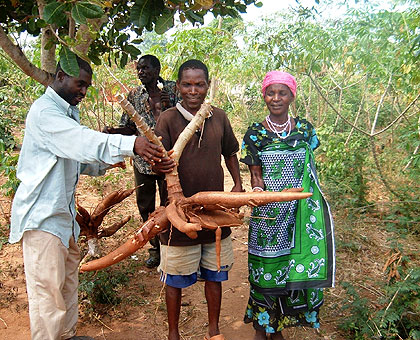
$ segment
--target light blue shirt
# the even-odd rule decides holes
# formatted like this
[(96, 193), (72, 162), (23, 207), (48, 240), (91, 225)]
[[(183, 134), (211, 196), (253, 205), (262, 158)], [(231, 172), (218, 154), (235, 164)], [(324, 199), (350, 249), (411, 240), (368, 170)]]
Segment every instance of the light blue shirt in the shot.
[(104, 173), (104, 169), (110, 165), (123, 161), (124, 156), (134, 156), (133, 151), (136, 136), (126, 136), (101, 133), (80, 125), (78, 109), (67, 102), (56, 93), (52, 88), (48, 87), (44, 95), (35, 101), (31, 107), (27, 116), (25, 133), (18, 163), (17, 176), (21, 182), (15, 195), (12, 207), (11, 226), (9, 242), (14, 243), (19, 241), (26, 230), (40, 230), (48, 232), (60, 238), (63, 244), (68, 248), (71, 235), (77, 240), (80, 232), (80, 228), (75, 219), (76, 214), (74, 193), (80, 174), (99, 175)]

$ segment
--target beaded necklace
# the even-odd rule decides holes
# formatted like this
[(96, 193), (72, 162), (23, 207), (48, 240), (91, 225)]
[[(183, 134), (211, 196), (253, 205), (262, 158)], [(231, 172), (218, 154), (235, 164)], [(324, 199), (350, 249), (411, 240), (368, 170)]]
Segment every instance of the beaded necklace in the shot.
[(290, 134), (291, 130), (291, 118), (292, 117), (288, 116), (288, 120), (284, 123), (282, 124), (278, 124), (273, 122), (268, 115), (265, 119), (270, 130), (274, 132), (277, 136), (278, 138), (283, 139), (287, 138)]

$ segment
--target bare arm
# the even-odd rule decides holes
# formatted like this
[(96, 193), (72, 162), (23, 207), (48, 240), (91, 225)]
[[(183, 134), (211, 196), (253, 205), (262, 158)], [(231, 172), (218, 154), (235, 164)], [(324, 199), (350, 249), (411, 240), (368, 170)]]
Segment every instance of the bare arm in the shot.
[(225, 157), (225, 163), (232, 178), (234, 182), (234, 185), (230, 192), (240, 192), (244, 191), (243, 187), (242, 186), (242, 180), (240, 175), (239, 164), (236, 154), (233, 155), (228, 157)]
[[(255, 190), (252, 191), (261, 191), (259, 188), (263, 189), (264, 191), (265, 187), (265, 186), (262, 175), (262, 167), (258, 165), (249, 165), (249, 169), (251, 174), (251, 185), (253, 189)], [(255, 188), (257, 188), (258, 189), (254, 189)]]
[(120, 127), (116, 128), (107, 126), (105, 126), (102, 132), (110, 134), (114, 134), (131, 135), (135, 135), (137, 131), (134, 130), (127, 126), (125, 127)]

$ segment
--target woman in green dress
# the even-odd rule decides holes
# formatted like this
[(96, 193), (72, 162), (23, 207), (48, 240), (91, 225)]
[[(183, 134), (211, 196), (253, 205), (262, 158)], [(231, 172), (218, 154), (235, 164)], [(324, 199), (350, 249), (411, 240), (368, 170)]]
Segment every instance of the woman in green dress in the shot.
[(330, 209), (321, 191), (316, 173), (313, 151), (320, 145), (315, 130), (309, 122), (298, 117), (292, 118), (289, 114), (289, 106), (296, 97), (296, 82), (293, 76), (285, 72), (271, 71), (266, 76), (263, 82), (262, 91), (269, 113), (263, 122), (251, 125), (245, 135), (242, 146), (241, 161), (249, 166), (253, 191), (280, 191), (292, 188), (304, 188), (304, 191), (313, 193), (310, 198), (298, 201), (274, 203), (254, 208), (250, 222), (248, 259), (250, 290), (250, 296), (246, 310), (244, 321), (248, 323), (252, 322), (255, 330), (254, 340), (264, 340), (269, 335), (273, 340), (284, 339), (281, 332), (286, 327), (303, 325), (319, 328), (319, 310), (323, 302), (323, 288), (334, 286), (335, 260), (334, 251), (333, 222)]

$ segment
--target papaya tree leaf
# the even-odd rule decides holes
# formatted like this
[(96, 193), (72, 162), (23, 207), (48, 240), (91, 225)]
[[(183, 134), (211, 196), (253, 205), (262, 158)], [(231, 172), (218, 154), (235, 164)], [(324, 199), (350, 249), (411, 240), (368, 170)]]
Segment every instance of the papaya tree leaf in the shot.
[(79, 75), (79, 67), (76, 59), (76, 55), (67, 47), (66, 46), (62, 46), (59, 56), (60, 56), (60, 64), (63, 71), (70, 76), (74, 77), (78, 77)]

